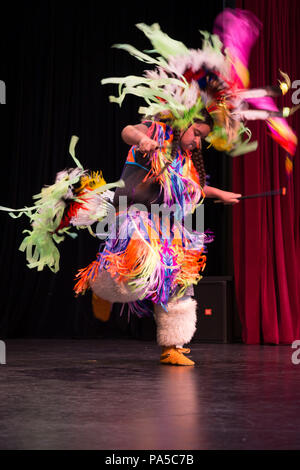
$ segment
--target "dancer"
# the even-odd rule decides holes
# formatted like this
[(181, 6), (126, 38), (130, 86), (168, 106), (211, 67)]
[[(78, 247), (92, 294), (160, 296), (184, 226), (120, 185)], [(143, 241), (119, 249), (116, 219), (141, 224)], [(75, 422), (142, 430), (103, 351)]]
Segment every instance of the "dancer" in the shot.
[[(214, 197), (225, 203), (236, 204), (242, 195), (220, 190), (207, 185), (202, 155), (202, 139), (206, 140), (218, 150), (233, 156), (241, 155), (257, 148), (257, 142), (250, 142), (251, 132), (245, 125), (245, 120), (256, 119), (265, 120), (274, 139), (287, 151), (286, 168), (289, 175), (298, 139), (283, 118), (296, 110), (287, 108), (278, 111), (272, 98), (285, 93), (290, 86), (289, 77), (281, 71), (283, 81), (277, 86), (250, 90), (247, 66), (251, 48), (259, 33), (260, 23), (250, 12), (227, 9), (217, 17), (213, 36), (204, 31), (202, 49), (190, 50), (182, 43), (174, 40), (161, 31), (159, 25), (136, 25), (151, 40), (156, 56), (145, 54), (126, 44), (117, 46), (154, 67), (143, 75), (103, 79), (102, 84), (110, 83), (119, 84), (119, 97), (110, 96), (110, 101), (121, 105), (126, 95), (130, 93), (144, 99), (146, 105), (138, 110), (143, 117), (141, 124), (125, 126), (121, 137), (131, 146), (120, 181), (107, 185), (101, 174), (84, 172), (74, 154), (74, 140), (70, 151), (78, 168), (58, 173), (55, 185), (43, 189), (34, 208), (21, 209), (32, 221), (32, 231), (25, 239), (21, 247), (26, 253), (29, 266), (41, 269), (47, 264), (54, 271), (58, 270), (59, 255), (54, 242), (60, 242), (71, 226), (89, 227), (96, 221), (109, 222), (110, 231), (101, 245), (95, 261), (77, 273), (75, 291), (77, 295), (91, 288), (95, 295), (110, 302), (128, 303), (130, 312), (141, 316), (151, 314), (144, 301), (152, 301), (157, 329), (157, 342), (162, 348), (160, 363), (165, 364), (191, 366), (195, 363), (184, 355), (190, 350), (182, 347), (191, 341), (196, 327), (196, 301), (192, 298), (194, 285), (199, 282), (206, 263), (206, 244), (213, 240), (211, 234), (197, 231), (186, 225), (187, 216), (196, 212), (205, 197)], [(167, 218), (158, 209), (167, 209)], [(110, 192), (112, 187), (117, 187), (115, 193)]]
[[(164, 196), (159, 194), (160, 185), (142, 183), (151, 168), (151, 157), (158, 147), (158, 142), (152, 138), (153, 134), (163, 136), (165, 144), (167, 136), (171, 144), (172, 141), (171, 155), (177, 154), (177, 158), (184, 168), (177, 167), (177, 172), (187, 173), (185, 166), (190, 167), (190, 173), (196, 184), (203, 187), (203, 191), (206, 197), (214, 197), (228, 204), (234, 204), (238, 202), (237, 197), (242, 195), (225, 191), (205, 185), (205, 173), (201, 151), (202, 147), (202, 141), (213, 129), (213, 119), (204, 111), (204, 120), (196, 120), (186, 129), (175, 130), (176, 137), (174, 140), (174, 132), (167, 123), (156, 121), (145, 121), (139, 125), (126, 127), (122, 133), (123, 140), (129, 145), (133, 145), (130, 149), (121, 179), (125, 181), (125, 187), (116, 191), (114, 201), (117, 206), (120, 196), (126, 195), (129, 204), (142, 203), (150, 210), (151, 203), (164, 203)], [(160, 362), (164, 364), (193, 365), (195, 363), (185, 356), (190, 350), (182, 347), (184, 343), (189, 343), (196, 329), (196, 302), (192, 298), (193, 292), (192, 283), (186, 287), (185, 294), (176, 300), (176, 296), (170, 296), (165, 308), (158, 303), (154, 304), (154, 316), (157, 327), (157, 343), (163, 347)], [(101, 296), (107, 295), (104, 291), (104, 285), (98, 283), (91, 288)], [(182, 276), (185, 261), (183, 258), (181, 270), (179, 264), (176, 268), (178, 272), (177, 277)], [(197, 272), (197, 266), (188, 265), (184, 269)], [(182, 182), (184, 188), (188, 188), (186, 177)], [(174, 173), (174, 160), (169, 171)], [(206, 258), (202, 255), (200, 250), (199, 255), (204, 263)], [(109, 297), (112, 302), (114, 297)]]
[[(218, 37), (205, 33), (202, 50), (189, 50), (181, 43), (175, 41), (162, 32), (157, 24), (150, 26), (140, 24), (136, 26), (145, 33), (160, 56), (154, 58), (138, 51), (130, 45), (116, 45), (141, 60), (156, 65), (155, 70), (147, 70), (143, 77), (132, 76), (102, 80), (103, 84), (114, 83), (119, 85), (120, 97), (110, 97), (110, 101), (121, 105), (127, 93), (143, 97), (148, 107), (140, 107), (139, 112), (145, 116), (141, 124), (126, 126), (122, 133), (123, 140), (131, 146), (121, 178), (126, 186), (116, 191), (114, 201), (117, 211), (113, 237), (108, 239), (99, 252), (96, 261), (78, 273), (75, 291), (80, 294), (90, 287), (96, 295), (111, 302), (129, 303), (129, 311), (141, 315), (147, 314), (142, 301), (151, 300), (154, 305), (154, 316), (157, 327), (157, 342), (162, 348), (160, 362), (164, 364), (193, 365), (192, 361), (183, 354), (190, 350), (181, 347), (190, 342), (196, 329), (196, 301), (192, 298), (193, 286), (199, 282), (206, 262), (205, 245), (211, 241), (209, 234), (187, 231), (183, 223), (184, 217), (193, 212), (205, 197), (215, 197), (224, 202), (234, 204), (238, 202), (241, 195), (220, 190), (206, 185), (205, 173), (201, 151), (201, 140), (206, 139), (218, 150), (237, 155), (256, 149), (257, 143), (249, 143), (251, 133), (243, 124), (243, 119), (269, 119), (268, 125), (278, 131), (277, 119), (282, 116), (282, 112), (249, 110), (245, 99), (282, 93), (283, 87), (245, 91), (245, 71), (238, 62), (238, 58), (222, 53), (222, 44)], [(231, 29), (243, 27), (249, 44), (243, 44), (245, 56), (258, 33), (257, 21), (249, 14), (239, 11), (232, 13)], [(175, 206), (173, 217), (166, 237), (163, 218), (154, 219), (151, 209), (159, 203), (169, 208)], [(276, 134), (277, 140), (294, 150), (295, 136), (284, 121), (285, 128)], [(119, 201), (121, 196), (125, 197), (129, 207), (134, 207), (136, 203), (142, 204), (145, 209), (132, 212), (120, 209)], [(243, 141), (242, 135), (247, 134), (247, 139)], [(216, 27), (221, 22), (219, 17), (216, 22)]]

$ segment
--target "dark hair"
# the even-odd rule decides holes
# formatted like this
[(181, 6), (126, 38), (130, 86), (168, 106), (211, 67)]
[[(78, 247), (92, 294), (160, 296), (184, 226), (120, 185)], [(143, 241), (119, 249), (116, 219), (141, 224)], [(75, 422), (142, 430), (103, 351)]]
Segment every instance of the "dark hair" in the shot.
[[(199, 177), (200, 186), (203, 188), (205, 186), (206, 178), (206, 174), (204, 164), (203, 157), (201, 149), (196, 148), (192, 152), (191, 159)], [(177, 153), (180, 141), (180, 132), (181, 132), (179, 128), (174, 128), (173, 131), (173, 137), (171, 153), (172, 160), (176, 158)]]

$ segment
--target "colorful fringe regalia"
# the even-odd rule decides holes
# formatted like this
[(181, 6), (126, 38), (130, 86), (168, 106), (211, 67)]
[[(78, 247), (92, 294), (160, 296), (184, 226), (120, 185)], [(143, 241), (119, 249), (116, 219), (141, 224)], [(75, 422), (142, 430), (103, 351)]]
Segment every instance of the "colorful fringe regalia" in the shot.
[[(170, 160), (170, 150), (173, 138), (172, 128), (165, 123), (159, 122), (151, 122), (148, 133), (159, 143), (160, 150), (155, 152), (151, 160), (148, 173), (144, 177), (145, 183), (154, 175), (160, 174), (159, 179), (163, 195), (162, 201), (165, 208), (172, 208), (173, 213), (169, 212), (162, 217), (145, 209), (141, 210), (131, 207), (127, 210), (118, 212), (114, 225), (109, 232), (117, 234), (108, 238), (102, 251), (98, 253), (97, 260), (91, 263), (87, 268), (80, 270), (77, 276), (78, 280), (74, 290), (77, 294), (84, 293), (87, 288), (91, 287), (101, 271), (106, 270), (116, 283), (125, 284), (132, 294), (137, 293), (139, 299), (129, 303), (129, 310), (141, 315), (147, 312), (142, 306), (140, 301), (149, 300), (156, 304), (166, 306), (171, 297), (182, 297), (188, 287), (195, 284), (199, 281), (206, 262), (205, 249), (205, 244), (212, 240), (211, 235), (187, 230), (184, 224), (184, 217), (193, 212), (202, 201), (204, 195), (199, 183), (199, 178), (191, 159), (191, 153), (178, 150), (177, 154), (165, 171), (160, 172)], [(137, 164), (132, 156), (138, 151), (137, 146), (133, 146), (128, 153), (126, 164)], [(103, 291), (101, 295), (106, 298), (107, 293)]]

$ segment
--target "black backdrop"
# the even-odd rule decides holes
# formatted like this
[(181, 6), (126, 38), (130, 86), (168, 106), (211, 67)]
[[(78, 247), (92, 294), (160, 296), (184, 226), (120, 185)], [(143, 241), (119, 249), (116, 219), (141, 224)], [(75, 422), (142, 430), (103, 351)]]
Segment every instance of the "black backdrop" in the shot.
[[(134, 25), (139, 22), (150, 24), (158, 22), (163, 30), (176, 39), (182, 41), (189, 47), (201, 47), (200, 30), (212, 30), (213, 20), (225, 5), (221, 0), (189, 2), (133, 2), (124, 3), (92, 1), (76, 2), (43, 0), (37, 2), (29, 1), (15, 3), (15, 9), (1, 11), (0, 78), (6, 85), (6, 104), (0, 106), (1, 128), (0, 150), (2, 167), (0, 205), (17, 208), (32, 205), (32, 195), (38, 193), (43, 185), (52, 183), (57, 172), (74, 164), (67, 151), (71, 135), (76, 134), (80, 137), (75, 153), (85, 168), (102, 169), (107, 182), (119, 179), (128, 148), (121, 140), (120, 133), (125, 124), (138, 122), (137, 108), (141, 103), (133, 97), (127, 97), (122, 107), (109, 103), (108, 95), (117, 91), (111, 86), (100, 86), (100, 80), (105, 77), (141, 73), (147, 66), (122, 51), (110, 48), (112, 44), (128, 42), (140, 49), (149, 49), (150, 43)], [(68, 238), (59, 246), (61, 254), (60, 271), (55, 275), (47, 269), (39, 273), (26, 267), (25, 256), (17, 249), (23, 239), (22, 230), (28, 228), (28, 219), (24, 216), (15, 220), (1, 212), (1, 289), (0, 338), (25, 337), (92, 337), (101, 335), (106, 326), (92, 316), (90, 293), (78, 298), (73, 295), (74, 276), (78, 268), (84, 267), (95, 258), (99, 242), (81, 230), (77, 239)], [(208, 260), (205, 275), (232, 275), (231, 244), (231, 210), (229, 206), (214, 205), (208, 200), (205, 206), (205, 229), (210, 228), (216, 235), (215, 242), (208, 247)], [(225, 189), (230, 189), (230, 163), (229, 158), (210, 149), (205, 154), (206, 169), (211, 176), (211, 185)]]

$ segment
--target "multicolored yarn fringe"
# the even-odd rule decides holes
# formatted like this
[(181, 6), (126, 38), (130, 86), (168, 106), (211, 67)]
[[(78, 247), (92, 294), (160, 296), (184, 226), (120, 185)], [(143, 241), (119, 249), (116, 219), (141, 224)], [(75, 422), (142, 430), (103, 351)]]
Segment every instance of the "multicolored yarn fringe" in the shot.
[[(188, 151), (184, 153), (179, 148), (175, 157), (172, 161), (171, 152), (173, 133), (171, 127), (162, 122), (153, 122), (149, 128), (148, 135), (154, 136), (152, 138), (158, 142), (159, 150), (153, 153), (151, 159), (151, 169), (145, 177), (143, 181), (145, 182), (154, 177), (160, 183), (160, 187), (163, 188), (164, 202), (169, 207), (175, 204), (181, 207), (184, 215), (194, 212), (195, 208), (203, 202), (205, 196), (200, 185), (198, 174), (192, 162), (191, 156), (191, 152)], [(165, 171), (164, 169), (167, 164), (169, 164)]]
[[(107, 270), (115, 281), (126, 283), (133, 292), (143, 290), (145, 294), (138, 300), (150, 300), (155, 303), (166, 306), (171, 296), (182, 297), (187, 287), (193, 284), (197, 284), (202, 277), (200, 273), (204, 270), (206, 261), (205, 244), (212, 241), (213, 237), (209, 234), (195, 232), (191, 233), (181, 224), (179, 220), (175, 220), (173, 225), (166, 229), (162, 220), (153, 218), (149, 213), (137, 210), (135, 214), (119, 213), (117, 220), (117, 236), (113, 239), (108, 239), (102, 251), (98, 253), (97, 258), (87, 267), (80, 270), (76, 276), (77, 282), (74, 288), (77, 295), (86, 291), (101, 269)], [(130, 310), (135, 313), (139, 311), (140, 305), (131, 301)]]
[[(103, 249), (97, 254), (97, 259), (85, 268), (80, 270), (76, 276), (77, 282), (74, 288), (76, 294), (84, 293), (102, 270), (107, 270), (116, 283), (125, 283), (133, 293), (144, 291), (137, 302), (129, 302), (129, 312), (139, 315), (147, 315), (148, 309), (144, 307), (143, 301), (148, 300), (161, 305), (166, 306), (171, 296), (181, 297), (189, 286), (198, 283), (206, 263), (205, 244), (213, 240), (212, 235), (196, 232), (189, 232), (184, 225), (184, 216), (192, 213), (198, 205), (202, 203), (204, 195), (199, 183), (199, 178), (191, 159), (191, 152), (183, 153), (179, 148), (173, 161), (170, 154), (173, 140), (172, 128), (163, 122), (151, 122), (147, 134), (157, 141), (159, 148), (151, 157), (151, 167), (144, 180), (145, 182), (154, 177), (159, 181), (164, 197), (164, 207), (169, 210), (163, 214), (138, 210), (118, 213), (115, 227), (111, 227), (111, 233), (116, 234), (113, 238), (109, 236)], [(136, 150), (134, 146), (128, 154), (128, 161)]]

